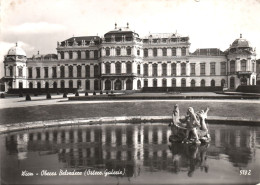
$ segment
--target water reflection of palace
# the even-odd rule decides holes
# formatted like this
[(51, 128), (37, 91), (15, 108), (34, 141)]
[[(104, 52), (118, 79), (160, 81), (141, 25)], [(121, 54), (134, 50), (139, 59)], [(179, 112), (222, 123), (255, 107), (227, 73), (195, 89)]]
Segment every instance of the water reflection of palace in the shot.
[[(137, 176), (142, 170), (151, 171), (167, 171), (177, 173), (181, 169), (191, 172), (198, 168), (205, 168), (205, 173), (210, 168), (202, 158), (212, 158), (216, 159), (221, 158), (222, 154), (225, 154), (230, 162), (235, 166), (242, 167), (247, 166), (255, 154), (256, 138), (258, 137), (255, 128), (246, 127), (244, 128), (232, 126), (228, 127), (219, 127), (219, 125), (214, 125), (210, 126), (212, 140), (209, 147), (203, 146), (192, 148), (185, 146), (174, 146), (168, 143), (168, 139), (171, 133), (169, 128), (165, 125), (109, 125), (105, 126), (82, 126), (76, 127), (54, 128), (38, 130), (31, 130), (27, 132), (22, 132), (17, 134), (13, 133), (7, 134), (6, 139), (6, 148), (9, 154), (17, 154), (19, 160), (23, 160), (27, 158), (28, 152), (37, 152), (41, 155), (57, 154), (59, 162), (63, 164), (65, 168), (73, 168), (78, 170), (82, 170), (87, 168), (100, 169), (126, 169), (127, 176)], [(197, 164), (191, 166), (192, 162)]]

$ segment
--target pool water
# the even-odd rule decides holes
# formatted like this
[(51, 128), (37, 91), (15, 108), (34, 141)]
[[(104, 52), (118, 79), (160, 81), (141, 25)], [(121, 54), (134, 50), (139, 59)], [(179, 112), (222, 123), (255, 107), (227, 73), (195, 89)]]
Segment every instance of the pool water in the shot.
[(230, 126), (215, 124), (210, 125), (210, 132), (212, 140), (209, 144), (200, 146), (183, 144), (175, 144), (169, 143), (168, 139), (171, 133), (169, 127), (165, 124), (160, 123), (156, 124), (120, 124), (56, 127), (44, 129), (36, 129), (0, 135), (1, 159), (1, 178), (2, 184), (256, 184), (260, 182), (260, 127), (242, 126)]

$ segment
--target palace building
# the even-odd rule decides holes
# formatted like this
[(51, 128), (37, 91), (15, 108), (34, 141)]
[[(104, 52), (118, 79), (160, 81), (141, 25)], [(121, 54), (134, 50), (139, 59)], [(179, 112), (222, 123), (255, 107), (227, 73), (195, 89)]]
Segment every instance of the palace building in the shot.
[(128, 22), (126, 27), (117, 27), (116, 23), (115, 28), (104, 35), (104, 37), (92, 36), (73, 37), (57, 43), (57, 54), (37, 55), (27, 58), (25, 51), (16, 45), (10, 49), (4, 59), (5, 81), (6, 90), (10, 89), (27, 88), (78, 88), (84, 90), (138, 90), (144, 87), (194, 87), (221, 86), (230, 89), (235, 89), (240, 85), (256, 85), (256, 55), (255, 50), (246, 39), (242, 38), (242, 35), (231, 44), (229, 48), (224, 51), (216, 48), (208, 48), (198, 49), (191, 54), (190, 49), (189, 36), (182, 36), (177, 33), (150, 34), (142, 38), (134, 31), (129, 28)]

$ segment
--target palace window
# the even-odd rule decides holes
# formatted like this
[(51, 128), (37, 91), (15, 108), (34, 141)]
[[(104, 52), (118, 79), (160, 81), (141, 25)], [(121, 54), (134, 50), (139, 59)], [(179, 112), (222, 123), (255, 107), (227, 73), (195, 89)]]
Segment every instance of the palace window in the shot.
[(162, 87), (167, 87), (167, 79), (162, 79)]
[(73, 88), (73, 81), (71, 79), (69, 82), (69, 87), (70, 89)]
[(181, 63), (181, 75), (186, 75), (186, 63)]
[(156, 57), (157, 55), (157, 48), (153, 48), (153, 56)]
[(85, 81), (85, 86), (86, 90), (90, 90), (90, 81), (88, 80)]
[(215, 85), (215, 80), (212, 79), (211, 82), (211, 87), (214, 87)]
[(48, 78), (48, 67), (44, 67), (44, 78)]
[(193, 78), (191, 81), (191, 87), (195, 87), (195, 80)]
[(89, 59), (90, 57), (90, 51), (88, 49), (86, 52), (86, 59)]
[(52, 67), (52, 76), (53, 78), (57, 78), (57, 72), (56, 67)]
[(94, 90), (100, 90), (99, 85), (99, 80), (95, 79), (94, 82)]
[(73, 52), (71, 51), (69, 51), (69, 59), (73, 59)]
[(153, 87), (157, 87), (157, 79), (153, 79)]
[(194, 76), (195, 74), (195, 63), (191, 63), (190, 65), (191, 69), (191, 71), (190, 75)]
[(116, 66), (116, 74), (121, 74), (121, 63), (119, 62), (117, 62), (115, 68)]
[(32, 68), (28, 68), (28, 78), (32, 78)]
[(176, 53), (176, 48), (172, 48), (172, 56), (176, 56), (176, 55), (177, 51)]
[(182, 48), (181, 49), (181, 54), (182, 56), (186, 56), (186, 48), (184, 47)]
[(116, 54), (117, 56), (121, 55), (121, 51), (120, 47), (117, 47), (116, 50)]
[(211, 63), (210, 64), (210, 75), (215, 75), (215, 63), (213, 62)]
[(110, 48), (106, 48), (105, 50), (106, 52), (106, 56), (110, 56)]
[(95, 65), (94, 68), (94, 77), (99, 77), (100, 73), (99, 75), (99, 67), (100, 69), (99, 65)]
[(221, 62), (221, 75), (226, 75), (226, 63), (225, 62)]
[(127, 47), (126, 51), (127, 49), (127, 55), (131, 55), (131, 47)]
[(186, 79), (182, 78), (181, 81), (181, 87), (186, 87)]
[(144, 76), (148, 76), (148, 64), (144, 64)]
[(62, 89), (65, 88), (65, 83), (63, 79), (60, 83), (60, 86)]
[(242, 60), (241, 63), (241, 71), (246, 71), (246, 60)]
[(137, 53), (137, 55), (140, 56), (140, 50), (138, 48)]
[(230, 72), (235, 72), (235, 61), (230, 61)]
[(167, 76), (167, 64), (165, 63), (163, 64), (162, 65), (162, 76)]
[(148, 57), (148, 49), (146, 47), (144, 50), (144, 57)]
[(225, 85), (225, 79), (222, 79), (221, 82), (221, 87), (224, 87)]
[(137, 74), (140, 74), (140, 65), (137, 65)]
[(73, 77), (73, 66), (69, 66), (69, 77)]
[(132, 72), (132, 63), (131, 62), (127, 62), (126, 67), (127, 74), (131, 74)]
[(111, 67), (110, 63), (107, 63), (105, 64), (106, 74), (110, 74), (110, 65)]
[(172, 79), (172, 87), (176, 87), (176, 79)]
[(60, 52), (61, 58), (62, 59), (64, 59), (64, 52), (62, 51)]
[(13, 66), (11, 66), (9, 67), (10, 75), (11, 76), (13, 76)]
[(172, 76), (176, 76), (176, 63), (172, 63), (171, 66), (172, 74), (171, 72)]
[(23, 76), (23, 69), (22, 68), (18, 68), (18, 76), (21, 77)]
[(77, 87), (78, 89), (81, 88), (81, 80), (78, 80), (77, 83)]
[(201, 63), (200, 66), (200, 75), (205, 75), (205, 63)]
[(151, 75), (156, 76), (158, 76), (158, 72), (157, 74), (158, 69), (158, 65), (156, 64), (154, 64), (152, 65), (153, 69), (153, 74)]
[(205, 87), (205, 80), (203, 78), (201, 81), (201, 87)]
[(81, 78), (82, 70), (82, 66), (78, 65), (80, 66), (77, 66), (77, 77), (80, 78)]
[(144, 87), (148, 87), (148, 80), (146, 78), (144, 81)]
[(91, 66), (87, 65), (85, 67), (85, 77), (90, 77), (90, 67)]
[(40, 67), (37, 67), (36, 70), (36, 78), (41, 78), (40, 69)]
[(61, 66), (60, 69), (60, 77), (63, 78), (65, 77), (65, 71), (64, 66)]
[(78, 59), (81, 59), (81, 51), (78, 51), (77, 53)]
[(162, 50), (163, 56), (167, 56), (167, 48), (163, 48)]
[(94, 50), (94, 59), (98, 59), (98, 50)]
[(37, 82), (37, 89), (40, 89), (41, 87), (41, 83), (39, 82)]

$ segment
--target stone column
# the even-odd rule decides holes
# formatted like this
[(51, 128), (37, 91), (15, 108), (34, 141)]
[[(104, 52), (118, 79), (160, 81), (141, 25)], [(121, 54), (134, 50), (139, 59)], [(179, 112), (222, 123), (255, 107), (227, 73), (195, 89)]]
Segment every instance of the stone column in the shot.
[(148, 65), (148, 76), (152, 76), (152, 64), (150, 62)]
[(208, 76), (210, 75), (210, 63), (206, 62), (205, 63), (205, 75)]
[[(82, 71), (82, 77), (86, 77), (86, 72), (85, 68), (86, 70), (85, 65), (81, 65), (81, 71), (82, 69), (81, 73)], [(84, 82), (84, 84), (85, 84), (85, 83)], [(83, 87), (83, 84), (82, 85)]]
[(90, 64), (90, 77), (94, 77), (94, 65), (92, 64)]
[(127, 63), (123, 62), (121, 64), (121, 73), (126, 73), (126, 64)]
[(69, 66), (64, 66), (64, 70), (65, 72), (64, 77), (69, 77)]
[(215, 65), (216, 74), (215, 72), (216, 75), (221, 75), (221, 71), (220, 73), (221, 67), (221, 62), (216, 62)]
[(75, 65), (73, 65), (73, 77), (77, 77), (77, 66)]
[(249, 67), (251, 67), (250, 62), (251, 64), (250, 59), (247, 59), (246, 64), (246, 71), (251, 71), (253, 70)]
[(236, 64), (235, 69), (236, 73), (238, 71), (240, 71), (240, 60), (238, 59), (236, 59), (235, 66)]
[(137, 74), (137, 66), (135, 61), (133, 62), (132, 63), (132, 73), (133, 73)]
[(187, 62), (186, 65), (186, 75), (189, 76), (190, 76), (190, 62)]
[(167, 48), (167, 56), (171, 56), (171, 48)]
[(171, 76), (171, 63), (167, 63), (167, 76)]
[(111, 74), (115, 74), (115, 62), (111, 62)]
[(176, 66), (176, 76), (180, 76), (181, 74), (181, 64), (178, 60)]
[[(158, 63), (158, 70), (157, 68), (158, 72), (158, 76), (162, 76), (162, 64), (160, 63)], [(158, 84), (158, 81), (157, 82)]]
[(105, 74), (105, 63), (103, 61), (101, 64), (101, 74)]
[(52, 72), (53, 74), (52, 68), (53, 67), (48, 67), (48, 78), (52, 78)]
[(81, 59), (86, 59), (86, 52), (85, 51), (81, 51)]

